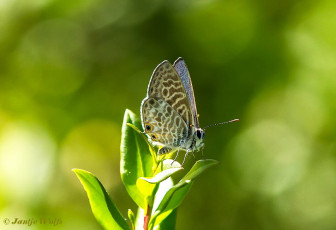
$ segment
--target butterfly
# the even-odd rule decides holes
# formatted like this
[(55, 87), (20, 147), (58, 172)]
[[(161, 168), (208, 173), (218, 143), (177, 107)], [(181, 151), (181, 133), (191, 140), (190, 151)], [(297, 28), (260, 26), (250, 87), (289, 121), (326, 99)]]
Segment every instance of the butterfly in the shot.
[[(184, 60), (180, 57), (172, 64), (166, 60), (158, 65), (153, 72), (147, 90), (147, 95), (143, 100), (141, 104), (141, 114), (142, 124), (144, 131), (152, 142), (163, 147), (158, 150), (158, 155), (165, 154), (182, 149), (186, 151), (185, 157), (191, 152), (200, 150), (204, 145), (203, 140), (205, 136), (205, 130), (199, 127), (199, 123), (192, 83), (188, 69)], [(231, 122), (237, 119), (230, 121)]]

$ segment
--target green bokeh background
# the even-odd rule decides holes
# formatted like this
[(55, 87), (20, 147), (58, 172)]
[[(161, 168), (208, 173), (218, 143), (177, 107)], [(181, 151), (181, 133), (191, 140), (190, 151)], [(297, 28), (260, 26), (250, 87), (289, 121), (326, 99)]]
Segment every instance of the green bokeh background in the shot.
[[(38, 219), (42, 218), (59, 219), (63, 222), (54, 229), (99, 229), (90, 209), (86, 194), (71, 169), (80, 168), (90, 171), (100, 178), (120, 210), (126, 217), (128, 208), (136, 209), (121, 183), (119, 172), (119, 149), (123, 112), (128, 108), (139, 114), (141, 100), (145, 97), (148, 82), (155, 66), (166, 59), (172, 62), (180, 56), (186, 60), (192, 78), (201, 126), (240, 117), (241, 122), (208, 129), (206, 135), (204, 157), (220, 160), (221, 164), (209, 170), (197, 180), (178, 211), (176, 229), (258, 229), (297, 230), (336, 229), (336, 121), (336, 27), (335, 0), (312, 1), (208, 0), (167, 1), (159, 0), (70, 0), (0, 0), (0, 229), (27, 229), (21, 226), (4, 226), (3, 218)], [(49, 224), (29, 226), (29, 229), (51, 229)], [(190, 156), (185, 164), (190, 165), (196, 160)], [(195, 159), (202, 158), (199, 152)]]

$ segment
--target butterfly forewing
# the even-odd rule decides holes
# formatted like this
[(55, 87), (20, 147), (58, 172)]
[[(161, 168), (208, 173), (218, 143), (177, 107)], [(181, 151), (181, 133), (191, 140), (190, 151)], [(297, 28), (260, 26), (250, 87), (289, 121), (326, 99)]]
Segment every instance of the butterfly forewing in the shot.
[(182, 117), (186, 124), (191, 124), (195, 126), (192, 112), (191, 107), (186, 91), (182, 82), (178, 74), (175, 69), (168, 61), (164, 61), (156, 67), (153, 73), (148, 87), (147, 94), (148, 98), (162, 99), (168, 104)]
[(188, 98), (192, 112), (194, 123), (195, 124), (197, 128), (199, 128), (199, 124), (197, 111), (195, 99), (194, 95), (193, 88), (189, 72), (187, 67), (183, 59), (180, 57), (175, 61), (173, 65), (179, 76), (182, 82)]

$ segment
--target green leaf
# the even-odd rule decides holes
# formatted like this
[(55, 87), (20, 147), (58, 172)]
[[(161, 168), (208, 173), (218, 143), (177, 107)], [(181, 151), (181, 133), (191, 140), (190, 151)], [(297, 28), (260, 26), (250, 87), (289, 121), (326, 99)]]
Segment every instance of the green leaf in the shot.
[(127, 123), (127, 125), (134, 129), (137, 133), (143, 137), (147, 144), (149, 148), (150, 152), (152, 156), (153, 162), (155, 162), (156, 165), (157, 163), (157, 159), (156, 155), (157, 157), (156, 151), (148, 140), (147, 136), (142, 132), (141, 131), (139, 128), (134, 125), (130, 123)]
[[(155, 195), (155, 199), (154, 202), (152, 215), (159, 205), (167, 192), (174, 186), (173, 181), (170, 176), (170, 178), (167, 179), (158, 184), (159, 186), (157, 191)], [(155, 229), (159, 229), (164, 228), (166, 223), (170, 221), (166, 220), (167, 218), (171, 220), (170, 213), (174, 210), (171, 210), (166, 212), (162, 215), (159, 215), (156, 222), (157, 223), (160, 225), (160, 228), (158, 228), (158, 225), (155, 226)], [(149, 229), (152, 229), (150, 226)], [(166, 167), (164, 166), (163, 166), (164, 168)], [(171, 224), (172, 223), (168, 224), (171, 225)]]
[(167, 192), (159, 205), (156, 210), (152, 215), (152, 217), (149, 224), (151, 227), (156, 226), (161, 223), (163, 219), (164, 219), (177, 207), (178, 207), (185, 197), (191, 187), (192, 183), (191, 180), (189, 183), (179, 184), (178, 184), (174, 186)]
[[(176, 209), (174, 210), (171, 211), (173, 212), (166, 212), (168, 215), (161, 220), (158, 219), (161, 217), (161, 216), (157, 219), (159, 224), (158, 225), (158, 229), (161, 230), (173, 230), (175, 229), (176, 221)], [(157, 229), (156, 227), (155, 229)]]
[[(137, 187), (142, 194), (144, 195), (146, 200), (151, 202), (149, 204), (152, 204), (153, 194), (155, 188), (155, 184), (151, 184), (139, 178), (136, 183)], [(149, 205), (151, 206), (153, 205)]]
[(175, 173), (183, 169), (182, 167), (170, 167), (172, 168), (168, 168), (160, 172), (153, 177), (142, 177), (138, 178), (141, 179), (148, 182), (148, 183), (155, 184), (159, 183), (165, 180), (169, 177), (173, 175)]
[(126, 110), (125, 113), (122, 128), (121, 151), (121, 160), (120, 165), (121, 177), (127, 191), (136, 204), (146, 210), (147, 202), (147, 194), (143, 194), (139, 189), (136, 184), (138, 177), (148, 177), (152, 176), (152, 171), (153, 163), (149, 147), (143, 137), (135, 130), (127, 124), (128, 122), (139, 129), (141, 125), (140, 119), (132, 112), (130, 110)]
[(196, 162), (188, 173), (183, 177), (179, 183), (184, 182), (186, 182), (190, 180), (194, 180), (197, 177), (203, 172), (210, 167), (215, 165), (219, 164), (219, 162), (215, 160), (211, 159), (207, 159), (203, 160), (200, 160)]
[(136, 218), (135, 225), (135, 229), (143, 229), (144, 221), (145, 211), (140, 207), (138, 207)]
[(156, 221), (156, 218), (160, 215), (164, 215), (165, 212), (173, 210), (179, 206), (185, 197), (189, 190), (192, 184), (192, 181), (208, 168), (214, 165), (218, 164), (218, 161), (208, 159), (206, 160), (200, 160), (196, 162), (190, 170), (178, 183), (168, 190), (155, 211), (150, 222), (152, 226), (155, 222), (155, 226), (160, 221)]
[(192, 180), (188, 180), (190, 181), (179, 183), (174, 186), (167, 192), (162, 200), (156, 210), (153, 214), (153, 221), (155, 221), (155, 225), (160, 222), (155, 220), (157, 217), (162, 215), (166, 215), (166, 212), (169, 212), (173, 210), (179, 206), (183, 200), (190, 189), (192, 184)]
[(183, 168), (181, 164), (177, 161), (170, 159), (165, 159), (160, 162), (161, 164), (162, 162), (162, 171), (167, 169), (174, 168)]
[(130, 221), (132, 228), (132, 230), (136, 229), (135, 228), (135, 216), (132, 210), (130, 209), (128, 209), (128, 217)]
[(157, 174), (156, 176), (152, 177), (142, 177), (138, 178), (141, 179), (147, 182), (152, 184), (156, 184), (161, 182), (169, 177), (175, 173), (183, 169), (184, 168), (172, 168), (163, 171)]
[(145, 195), (145, 197), (149, 202), (150, 206), (153, 206), (153, 198), (154, 200), (153, 194), (155, 194), (160, 183), (161, 188), (163, 184), (161, 183), (175, 173), (183, 169), (181, 165), (177, 162), (170, 159), (167, 159), (160, 161), (159, 166), (154, 170), (158, 173), (153, 177), (139, 177), (136, 183), (137, 187), (141, 193)]
[(84, 188), (87, 193), (91, 207), (93, 213), (96, 219), (105, 229), (111, 230), (115, 230), (122, 229), (120, 230), (130, 229), (126, 221), (110, 198), (105, 189), (101, 183), (94, 175), (89, 172), (79, 169), (73, 169), (73, 170), (79, 179)]

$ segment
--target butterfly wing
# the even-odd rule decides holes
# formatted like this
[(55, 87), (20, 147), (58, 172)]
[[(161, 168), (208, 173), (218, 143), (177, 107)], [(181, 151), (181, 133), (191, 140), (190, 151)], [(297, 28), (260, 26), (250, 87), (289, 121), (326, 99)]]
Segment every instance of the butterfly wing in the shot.
[(195, 124), (198, 129), (199, 127), (198, 115), (197, 111), (195, 99), (194, 95), (193, 88), (189, 72), (187, 67), (183, 59), (180, 57), (175, 61), (173, 65), (179, 76), (182, 82), (188, 98), (192, 113), (193, 117), (194, 124)]
[(185, 87), (182, 81), (174, 67), (168, 61), (164, 61), (156, 67), (153, 73), (147, 90), (147, 98), (161, 99), (171, 106), (183, 119), (187, 125), (195, 125), (192, 112), (191, 107)]
[(157, 99), (150, 97), (152, 98), (145, 98), (142, 103), (141, 108), (141, 115), (143, 123), (143, 127), (146, 134), (148, 134), (152, 141), (156, 142), (162, 145), (167, 146), (173, 149), (180, 146), (183, 148), (183, 144), (186, 140), (188, 132), (188, 126), (180, 115), (167, 103), (161, 99)]

